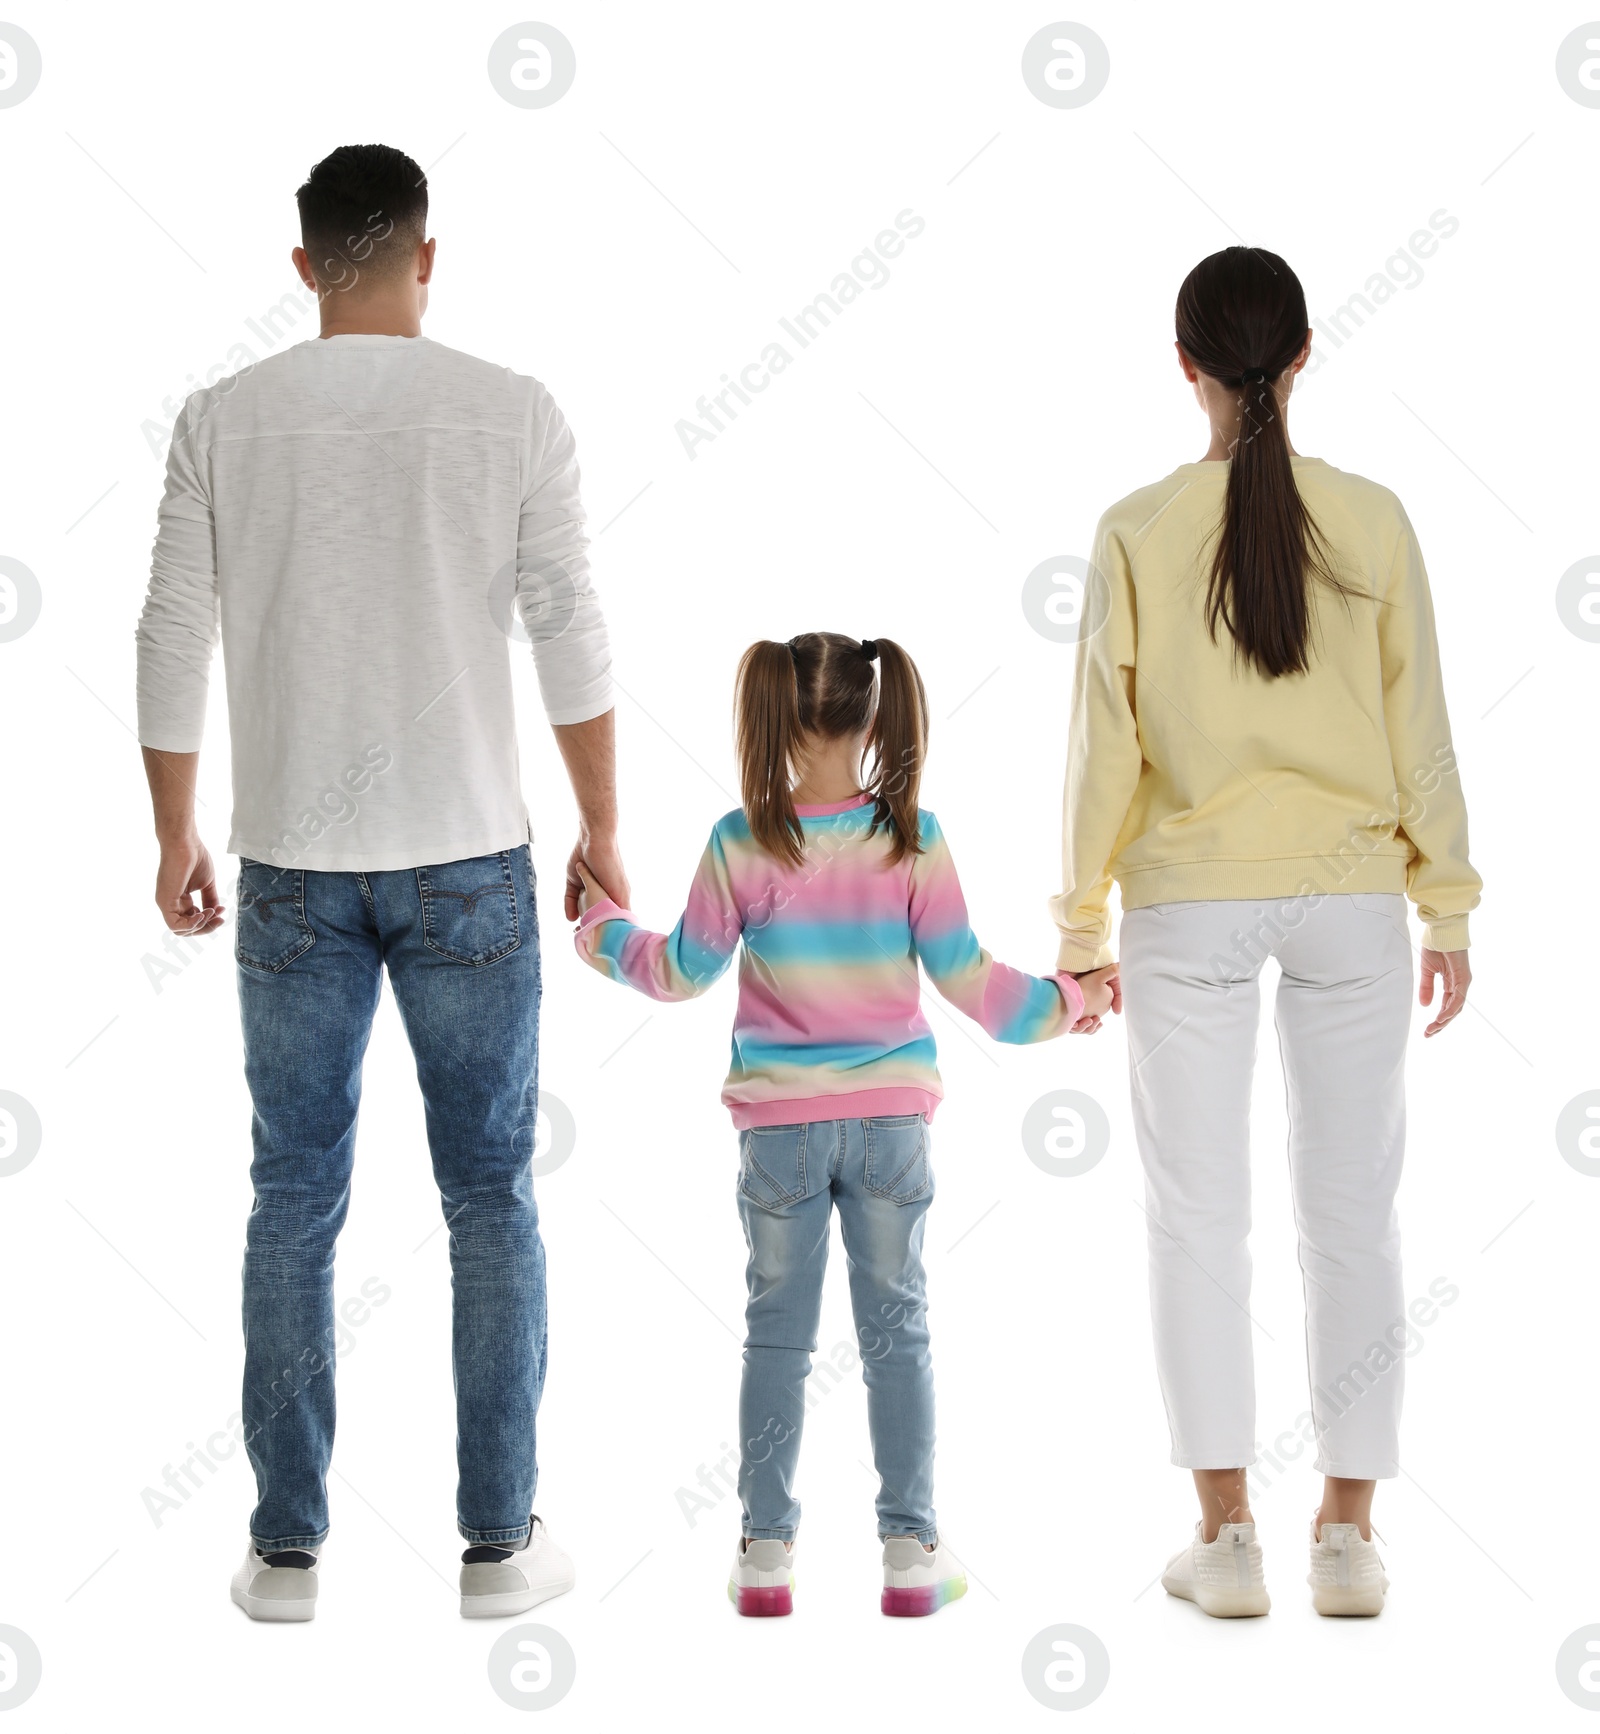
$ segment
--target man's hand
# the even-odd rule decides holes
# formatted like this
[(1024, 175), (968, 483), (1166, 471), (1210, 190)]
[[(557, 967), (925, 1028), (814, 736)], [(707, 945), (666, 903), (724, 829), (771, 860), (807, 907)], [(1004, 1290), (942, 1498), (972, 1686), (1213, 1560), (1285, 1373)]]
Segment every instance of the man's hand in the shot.
[(1122, 1004), (1120, 982), (1119, 965), (1112, 964), (1096, 970), (1072, 974), (1084, 996), (1084, 1013), (1073, 1025), (1070, 1033), (1095, 1033), (1100, 1027), (1102, 1017), (1108, 1013), (1120, 1013)]
[(628, 906), (629, 887), (617, 845), (617, 811), (615, 765), (614, 710), (580, 723), (554, 726), (553, 732), (571, 782), (579, 813), (580, 837), (567, 863), (564, 908), (567, 920), (578, 920), (583, 885), (578, 873), (579, 861), (586, 863), (594, 877), (609, 890), (618, 904)]
[(206, 935), (222, 927), (225, 907), (218, 897), (211, 857), (196, 833), (182, 838), (162, 841), (155, 896), (164, 921), (171, 931), (188, 936)]
[(624, 909), (629, 906), (631, 893), (616, 841), (580, 838), (568, 861), (564, 906), (567, 920), (577, 920), (598, 898), (607, 897)]
[(1423, 951), (1419, 989), (1419, 1003), (1426, 1008), (1433, 1004), (1435, 978), (1441, 982), (1442, 992), (1439, 1014), (1425, 1029), (1425, 1037), (1432, 1037), (1457, 1017), (1465, 1005), (1471, 977), (1467, 950), (1443, 952), (1424, 947)]
[(200, 839), (194, 818), (195, 787), (198, 776), (198, 752), (174, 753), (143, 746), (141, 750), (150, 791), (160, 856), (155, 896), (164, 921), (171, 931), (188, 936), (210, 934), (223, 924), (224, 906), (217, 897), (212, 859)]

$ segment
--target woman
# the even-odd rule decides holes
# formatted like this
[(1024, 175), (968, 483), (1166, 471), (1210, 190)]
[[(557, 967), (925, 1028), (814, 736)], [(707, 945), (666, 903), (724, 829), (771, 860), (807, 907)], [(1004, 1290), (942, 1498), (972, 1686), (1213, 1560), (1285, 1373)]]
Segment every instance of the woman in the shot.
[(1404, 895), (1423, 919), (1421, 1004), (1444, 986), (1431, 1037), (1461, 1012), (1469, 982), (1467, 920), (1482, 883), (1468, 862), (1466, 814), (1450, 739), (1428, 585), (1416, 537), (1397, 498), (1381, 486), (1293, 452), (1286, 424), (1288, 397), (1312, 345), (1302, 288), (1284, 260), (1259, 248), (1231, 247), (1200, 262), (1177, 298), (1177, 358), (1211, 426), (1206, 456), (1114, 506), (1100, 522), (1086, 620), (1104, 620), (1080, 642), (1065, 805), (1063, 892), (1053, 901), (1064, 971), (1087, 971), (1110, 962), (1106, 902), (1114, 878), (1122, 895), (1121, 962), (1136, 1130), (1146, 1175), (1155, 1346), (1176, 1464), (1192, 1469), (1202, 1511), (1192, 1542), (1168, 1564), (1163, 1586), (1217, 1616), (1264, 1614), (1269, 1606), (1245, 1475), (1256, 1454), (1250, 1311), (1248, 1117), (1262, 965), (1271, 956), (1282, 969), (1274, 1007), (1290, 1107), (1289, 1157), (1305, 1285), (1311, 1406), (1324, 1497), (1312, 1523), (1310, 1584), (1321, 1614), (1377, 1614), (1387, 1585), (1369, 1527), (1375, 1481), (1396, 1475), (1405, 1321), (1394, 1205), (1404, 1142), (1403, 1070), (1412, 974)]

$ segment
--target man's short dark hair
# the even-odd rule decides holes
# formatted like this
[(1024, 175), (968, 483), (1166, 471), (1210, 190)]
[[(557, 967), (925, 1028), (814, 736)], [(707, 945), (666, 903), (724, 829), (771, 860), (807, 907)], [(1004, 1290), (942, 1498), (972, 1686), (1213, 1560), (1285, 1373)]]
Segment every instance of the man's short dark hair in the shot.
[(319, 284), (347, 287), (356, 274), (385, 275), (406, 265), (425, 236), (428, 201), (426, 175), (413, 159), (393, 147), (370, 144), (342, 146), (316, 164), (296, 194), (302, 229), (302, 241)]

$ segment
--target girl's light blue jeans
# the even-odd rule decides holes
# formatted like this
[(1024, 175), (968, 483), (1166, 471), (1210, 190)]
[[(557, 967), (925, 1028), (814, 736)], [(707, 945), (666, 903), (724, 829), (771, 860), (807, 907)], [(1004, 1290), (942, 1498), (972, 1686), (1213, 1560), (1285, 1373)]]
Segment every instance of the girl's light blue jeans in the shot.
[(816, 1349), (832, 1210), (839, 1209), (879, 1490), (876, 1504), (879, 1536), (913, 1536), (930, 1545), (938, 1536), (932, 1494), (934, 1403), (922, 1251), (925, 1215), (934, 1191), (926, 1121), (916, 1114), (745, 1129), (742, 1133), (738, 1201), (749, 1251), (747, 1321), (740, 1403), (740, 1493), (746, 1537), (792, 1540), (802, 1512), (794, 1491), (812, 1352)]

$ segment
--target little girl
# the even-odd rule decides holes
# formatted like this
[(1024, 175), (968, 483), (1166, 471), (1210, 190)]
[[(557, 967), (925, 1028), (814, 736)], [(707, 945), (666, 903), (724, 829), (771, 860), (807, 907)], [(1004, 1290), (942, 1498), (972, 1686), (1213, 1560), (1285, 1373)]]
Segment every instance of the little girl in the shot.
[(832, 1208), (839, 1210), (868, 1402), (884, 1554), (883, 1613), (925, 1616), (966, 1591), (964, 1568), (939, 1538), (932, 1496), (934, 1409), (921, 1246), (933, 1186), (927, 1126), (942, 1095), (932, 1034), (919, 1005), (918, 960), (942, 995), (1000, 1040), (1022, 1044), (1095, 1028), (1115, 1001), (1115, 968), (1038, 979), (996, 963), (974, 938), (951, 857), (935, 817), (916, 805), (927, 740), (927, 700), (917, 668), (897, 644), (815, 632), (749, 648), (737, 674), (736, 729), (743, 807), (715, 824), (680, 921), (670, 936), (644, 931), (587, 873), (577, 949), (596, 969), (658, 1000), (688, 999), (712, 985), (743, 941), (730, 1073), (722, 1093), (741, 1138), (738, 1201), (749, 1251), (747, 1325), (739, 1412), (743, 1533), (728, 1592), (741, 1615), (786, 1615), (792, 1611), (792, 1551), (801, 1509), (794, 1493), (806, 1384), (817, 1336)]

